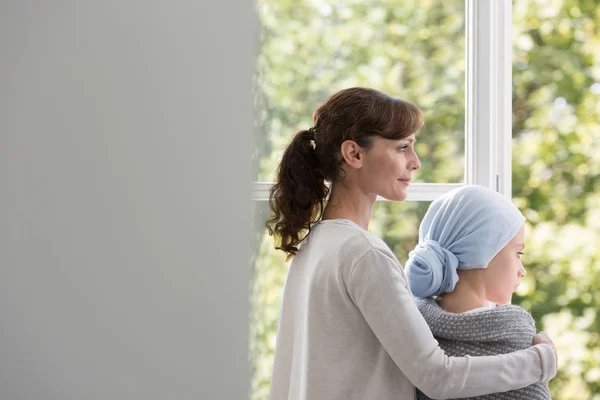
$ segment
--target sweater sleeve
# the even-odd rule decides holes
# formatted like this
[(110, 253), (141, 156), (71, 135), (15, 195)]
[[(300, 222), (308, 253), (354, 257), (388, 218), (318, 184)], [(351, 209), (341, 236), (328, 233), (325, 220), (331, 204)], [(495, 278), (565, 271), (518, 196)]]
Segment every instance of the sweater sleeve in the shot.
[(477, 396), (517, 389), (542, 381), (546, 381), (555, 376), (557, 367), (553, 349), (548, 345), (538, 345), (512, 353), (494, 356), (472, 357), (449, 357), (442, 350), (419, 311), (409, 290), (401, 265), (393, 258), (381, 250), (375, 248), (368, 251), (351, 269), (347, 283), (348, 293), (385, 349), (407, 378), (426, 395), (434, 399), (440, 399)]

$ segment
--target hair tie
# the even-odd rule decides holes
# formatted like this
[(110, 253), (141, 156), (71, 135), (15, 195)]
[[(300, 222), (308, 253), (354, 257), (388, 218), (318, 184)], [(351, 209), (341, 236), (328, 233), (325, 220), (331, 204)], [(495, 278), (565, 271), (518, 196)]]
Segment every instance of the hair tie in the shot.
[(306, 131), (308, 134), (306, 135), (309, 140), (315, 140), (315, 129), (313, 126)]

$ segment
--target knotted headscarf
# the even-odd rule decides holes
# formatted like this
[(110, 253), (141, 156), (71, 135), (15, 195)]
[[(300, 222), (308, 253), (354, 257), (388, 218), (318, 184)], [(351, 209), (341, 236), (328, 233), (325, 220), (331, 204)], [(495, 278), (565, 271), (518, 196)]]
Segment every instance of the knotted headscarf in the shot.
[(434, 296), (453, 291), (458, 279), (457, 269), (485, 268), (498, 252), (504, 248), (511, 239), (515, 237), (525, 221), (525, 217), (510, 200), (498, 193), (480, 186), (466, 185), (445, 194), (431, 204), (419, 228), (419, 242), (416, 248), (409, 253), (409, 258), (405, 266), (410, 288), (414, 295), (420, 298)]

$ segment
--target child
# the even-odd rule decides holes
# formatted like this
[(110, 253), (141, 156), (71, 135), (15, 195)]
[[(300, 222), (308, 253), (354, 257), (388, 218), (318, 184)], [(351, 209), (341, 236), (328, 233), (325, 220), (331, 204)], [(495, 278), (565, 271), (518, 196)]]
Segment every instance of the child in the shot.
[[(479, 356), (504, 354), (530, 347), (536, 332), (534, 320), (529, 313), (520, 307), (508, 304), (521, 279), (526, 273), (520, 260), (524, 247), (524, 217), (510, 201), (501, 195), (484, 187), (467, 185), (446, 194), (432, 203), (421, 224), (419, 231), (419, 244), (410, 254), (405, 269), (412, 293), (417, 299), (417, 305), (443, 350), (450, 356)], [(551, 399), (546, 383), (541, 382), (516, 390), (478, 397), (478, 399)], [(418, 390), (418, 400), (430, 398)]]

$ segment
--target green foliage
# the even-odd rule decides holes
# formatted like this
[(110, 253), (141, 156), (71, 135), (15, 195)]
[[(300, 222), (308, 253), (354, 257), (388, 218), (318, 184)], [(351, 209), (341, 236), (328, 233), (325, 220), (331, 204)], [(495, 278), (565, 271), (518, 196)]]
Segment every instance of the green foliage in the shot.
[(403, 0), (366, 2), (348, 0), (329, 3), (323, 1), (261, 0), (258, 4), (259, 16), (263, 26), (261, 51), (257, 61), (258, 149), (257, 160), (260, 164), (257, 180), (272, 181), (283, 150), (294, 132), (312, 126), (312, 110), (328, 96), (341, 89), (352, 86), (369, 86), (415, 103), (423, 110), (426, 123), (419, 133), (418, 151), (430, 160), (421, 170), (417, 180), (434, 182), (461, 182), (464, 174), (464, 74), (465, 70), (464, 27), (464, 1), (407, 1)]
[[(525, 264), (529, 272), (513, 301), (532, 311), (539, 328), (549, 332), (559, 350), (559, 376), (549, 383), (554, 399), (600, 399), (600, 295), (600, 55), (600, 1), (581, 0), (519, 0), (513, 4), (513, 111), (514, 115), (513, 190), (516, 203), (528, 219)], [(427, 182), (462, 182), (464, 171), (464, 106), (465, 38), (464, 1), (346, 0), (327, 3), (323, 0), (259, 0), (257, 8), (262, 27), (260, 55), (257, 59), (256, 99), (258, 112), (255, 154), (257, 180), (271, 181), (282, 152), (294, 131), (312, 126), (311, 113), (318, 103), (337, 90), (351, 86), (369, 86), (412, 102), (424, 111), (425, 125), (418, 134), (417, 150), (423, 165), (417, 180)], [(263, 223), (268, 209), (266, 203), (256, 203), (256, 255), (252, 295), (251, 334), (252, 400), (268, 399), (281, 292), (287, 270), (284, 253), (275, 251)], [(382, 237), (403, 262), (416, 243), (419, 223), (429, 203), (425, 202), (377, 203), (369, 230)]]
[(600, 398), (600, 315), (600, 246), (600, 1), (514, 1), (513, 34), (514, 53), (513, 82), (514, 143), (513, 150), (513, 192), (516, 203), (528, 219), (526, 263), (529, 273), (515, 300), (531, 311), (540, 328), (550, 333), (559, 351), (559, 376), (550, 383), (554, 399)]

